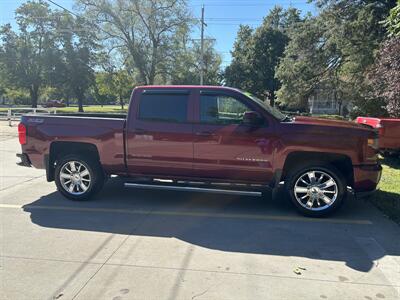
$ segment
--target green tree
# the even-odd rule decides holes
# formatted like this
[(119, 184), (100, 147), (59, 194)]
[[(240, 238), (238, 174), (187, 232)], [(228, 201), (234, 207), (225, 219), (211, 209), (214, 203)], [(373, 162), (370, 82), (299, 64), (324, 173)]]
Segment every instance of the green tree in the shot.
[(256, 94), (256, 92), (253, 86), (254, 82), (253, 77), (253, 68), (252, 64), (253, 52), (253, 30), (249, 26), (245, 25), (240, 25), (235, 42), (234, 43), (232, 54), (232, 61), (230, 65), (226, 67), (224, 75), (225, 76), (226, 84), (232, 86), (246, 90)]
[(275, 6), (264, 19), (263, 24), (254, 31), (249, 26), (241, 26), (239, 30), (232, 54), (233, 59), (231, 65), (226, 68), (225, 73), (226, 83), (249, 91), (259, 96), (270, 100), (271, 105), (274, 105), (275, 95), (280, 86), (280, 82), (275, 76), (275, 71), (283, 54), (288, 41), (288, 37), (286, 31), (294, 24), (301, 21), (299, 11), (293, 8), (284, 11), (280, 6)]
[(282, 82), (282, 86), (278, 93), (278, 100), (290, 106), (306, 107), (309, 94), (315, 89), (319, 87), (333, 91), (336, 98), (346, 98), (350, 100), (356, 105), (367, 101), (367, 97), (370, 87), (366, 78), (366, 73), (374, 61), (375, 53), (385, 36), (385, 28), (379, 23), (388, 15), (389, 11), (395, 4), (395, 0), (383, 0), (379, 1), (363, 0), (356, 1), (350, 0), (322, 0), (315, 1), (320, 10), (320, 15), (308, 19), (303, 23), (299, 23), (289, 34), (290, 41), (285, 51), (284, 57), (279, 65), (276, 76)]
[(281, 61), (277, 70), (276, 77), (281, 81), (282, 85), (278, 92), (278, 100), (285, 105), (297, 108), (304, 108), (307, 104), (308, 97), (313, 90), (330, 74), (330, 68), (333, 68), (337, 62), (329, 59), (335, 56), (330, 52), (336, 50), (333, 48), (328, 48), (325, 41), (324, 36), (325, 31), (323, 22), (317, 18), (312, 18), (298, 25), (292, 29), (290, 36), (290, 41), (284, 53), (284, 57)]
[(124, 106), (128, 101), (133, 87), (133, 81), (131, 77), (126, 70), (118, 70), (110, 69), (105, 72), (98, 73), (96, 77), (96, 83), (98, 91), (98, 98), (105, 100), (101, 102), (119, 101), (118, 102), (123, 110)]
[(270, 103), (273, 107), (275, 99), (275, 94), (280, 86), (280, 82), (275, 77), (275, 70), (283, 53), (288, 40), (287, 35), (277, 28), (272, 27), (265, 22), (262, 26), (257, 29), (254, 35), (253, 62), (253, 70), (255, 77), (254, 87), (258, 95), (270, 100)]
[[(198, 84), (200, 80), (201, 60), (201, 56), (200, 43), (196, 42), (191, 44), (188, 40), (188, 35), (186, 38), (181, 40), (180, 42), (174, 45), (174, 50), (172, 54), (169, 69), (169, 75), (165, 81), (174, 84)], [(204, 74), (204, 84), (209, 85), (217, 85), (221, 84), (220, 66), (222, 61), (221, 57), (216, 51), (214, 46), (215, 42), (210, 39), (206, 39), (204, 43), (204, 64), (203, 68)]]
[(51, 17), (52, 12), (47, 4), (41, 0), (37, 2), (29, 1), (21, 5), (16, 11), (16, 19), (18, 26), (18, 32), (14, 32), (9, 24), (2, 26), (0, 30), (0, 36), (2, 43), (0, 46), (0, 61), (4, 68), (1, 75), (4, 77), (8, 84), (16, 88), (23, 88), (28, 90), (30, 95), (32, 107), (37, 107), (40, 89), (48, 82), (49, 74), (53, 67), (52, 63), (55, 56), (56, 48), (54, 42), (53, 21)]
[[(368, 77), (370, 80), (373, 88), (371, 94), (373, 102), (381, 106), (392, 117), (400, 118), (400, 36), (390, 38), (382, 44), (378, 52), (376, 61), (371, 69)], [(376, 116), (377, 111), (367, 111), (367, 113), (375, 113)]]
[[(56, 76), (58, 84), (62, 86), (65, 91), (71, 91), (73, 96), (78, 100), (78, 106), (79, 112), (83, 112), (83, 103), (86, 95), (91, 85), (95, 83), (94, 68), (96, 61), (96, 50), (98, 47), (96, 38), (94, 28), (82, 18), (75, 18), (69, 14), (59, 13), (57, 17), (58, 22), (56, 28), (57, 34), (57, 39), (62, 58), (62, 64), (57, 65), (59, 69), (55, 69), (60, 76)], [(71, 94), (65, 93), (69, 96)]]
[[(85, 16), (92, 21), (97, 23), (101, 28), (100, 32), (110, 51), (114, 50), (124, 57), (125, 65), (127, 68), (132, 66), (138, 70), (138, 82), (145, 84), (154, 84), (157, 78), (166, 78), (165, 62), (169, 59), (171, 44), (175, 35), (180, 28), (189, 26), (191, 19), (185, 0), (142, 0), (132, 1), (122, 0), (118, 1), (108, 0), (77, 0), (81, 7), (85, 9)], [(134, 73), (130, 69), (129, 73)]]
[(400, 34), (400, 0), (398, 0), (396, 6), (390, 10), (390, 13), (388, 17), (383, 23), (389, 32), (389, 36), (399, 36)]

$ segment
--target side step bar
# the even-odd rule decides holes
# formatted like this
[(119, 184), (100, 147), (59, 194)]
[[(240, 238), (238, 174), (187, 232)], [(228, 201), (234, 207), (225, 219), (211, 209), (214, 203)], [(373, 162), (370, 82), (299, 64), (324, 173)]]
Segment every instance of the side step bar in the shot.
[(146, 189), (157, 190), (168, 190), (177, 191), (200, 192), (210, 193), (223, 194), (233, 195), (256, 196), (261, 196), (263, 192), (259, 191), (254, 191), (238, 190), (228, 189), (206, 188), (194, 187), (184, 186), (162, 185), (151, 184), (139, 183), (130, 183), (128, 182), (123, 185), (126, 187)]

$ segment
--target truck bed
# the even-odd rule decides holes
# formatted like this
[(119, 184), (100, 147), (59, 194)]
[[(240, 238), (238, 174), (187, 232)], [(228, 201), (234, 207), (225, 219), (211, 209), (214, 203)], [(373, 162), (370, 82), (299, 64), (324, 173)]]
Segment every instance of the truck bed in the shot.
[(379, 147), (382, 149), (400, 150), (400, 119), (388, 118), (381, 118), (361, 117), (357, 117), (356, 122), (360, 124), (367, 125), (378, 130), (379, 134)]
[[(71, 143), (88, 143), (96, 146), (98, 151), (100, 160), (105, 170), (111, 173), (125, 173), (124, 148), (124, 131), (126, 119), (126, 114), (95, 114), (77, 113), (75, 114), (62, 114), (52, 115), (48, 114), (38, 115), (29, 114), (22, 116), (21, 122), (27, 126), (27, 143), (24, 147), (24, 151), (29, 155), (32, 165), (38, 168), (46, 167), (42, 157), (48, 156), (54, 145), (66, 142)], [(74, 146), (74, 144), (69, 144), (69, 147)]]

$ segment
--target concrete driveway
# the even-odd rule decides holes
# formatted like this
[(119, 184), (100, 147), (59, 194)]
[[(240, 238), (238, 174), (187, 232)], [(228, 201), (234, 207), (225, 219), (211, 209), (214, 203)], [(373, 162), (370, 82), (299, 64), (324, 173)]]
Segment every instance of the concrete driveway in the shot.
[(79, 203), (66, 200), (56, 192), (54, 183), (47, 183), (43, 171), (15, 166), (15, 154), (19, 149), (15, 127), (9, 128), (1, 121), (0, 128), (0, 256), (0, 299), (242, 299), (400, 299), (400, 228), (368, 203), (350, 197), (341, 211), (329, 219), (310, 219), (297, 215), (279, 193), (275, 198), (240, 197), (176, 192), (155, 192), (122, 188), (122, 183), (117, 179), (110, 180), (100, 195), (92, 201)]

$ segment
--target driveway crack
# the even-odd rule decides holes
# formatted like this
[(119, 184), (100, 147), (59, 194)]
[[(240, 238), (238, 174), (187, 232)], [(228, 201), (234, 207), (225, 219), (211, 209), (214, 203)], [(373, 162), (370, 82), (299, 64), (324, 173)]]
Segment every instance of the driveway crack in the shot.
[(76, 298), (87, 285), (99, 272), (107, 263), (113, 256), (125, 243), (128, 239), (144, 222), (148, 216), (152, 214), (153, 209), (152, 209), (144, 216), (142, 221), (137, 224), (127, 235), (119, 245), (101, 265), (83, 285), (78, 291), (72, 298), (72, 300), (76, 299)]

